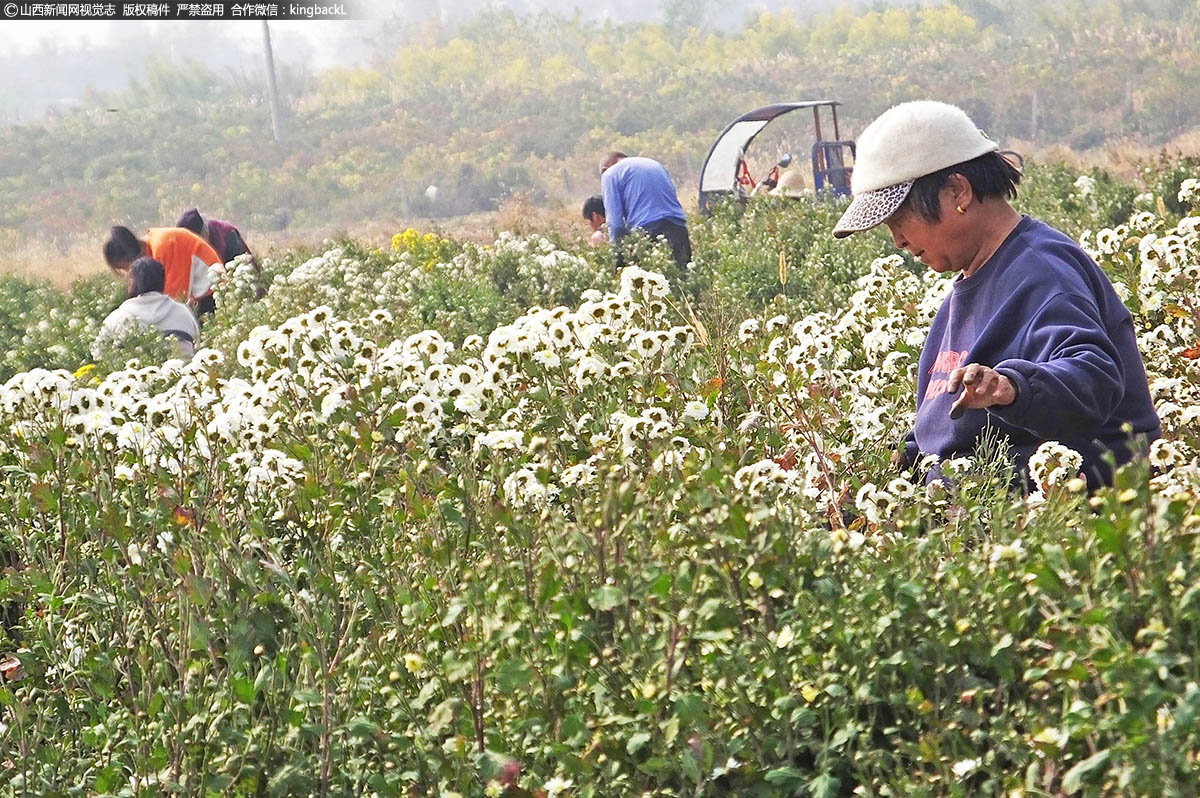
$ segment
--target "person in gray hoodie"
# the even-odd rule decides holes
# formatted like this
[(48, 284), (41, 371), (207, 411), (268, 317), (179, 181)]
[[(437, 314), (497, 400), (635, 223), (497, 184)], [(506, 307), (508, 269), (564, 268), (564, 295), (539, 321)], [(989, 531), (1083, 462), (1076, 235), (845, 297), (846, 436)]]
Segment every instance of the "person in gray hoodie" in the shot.
[(141, 257), (133, 262), (128, 273), (128, 298), (105, 318), (97, 338), (97, 346), (119, 338), (122, 330), (129, 324), (134, 323), (150, 326), (177, 340), (182, 358), (190, 358), (194, 352), (200, 329), (196, 317), (188, 307), (163, 293), (165, 282), (165, 270), (163, 264), (151, 257)]

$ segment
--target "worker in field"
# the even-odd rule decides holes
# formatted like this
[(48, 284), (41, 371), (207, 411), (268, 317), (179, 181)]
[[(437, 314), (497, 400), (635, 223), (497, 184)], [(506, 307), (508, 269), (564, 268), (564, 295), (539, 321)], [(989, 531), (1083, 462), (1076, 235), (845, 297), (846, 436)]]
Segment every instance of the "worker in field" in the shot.
[(1130, 314), (1101, 268), (1068, 236), (1012, 209), (1021, 174), (960, 109), (941, 102), (919, 101), (894, 106), (870, 124), (859, 139), (852, 181), (853, 200), (833, 230), (838, 238), (885, 223), (895, 243), (935, 271), (956, 275), (932, 324), (918, 366), (915, 427), (901, 452), (909, 464), (924, 454), (943, 460), (971, 454), (985, 431), (997, 430), (1007, 441), (1017, 467), (1024, 469), (1031, 454), (1044, 442), (1056, 441), (1082, 454), (1084, 475), (1090, 488), (1112, 482), (1107, 453), (1123, 464), (1161, 432)]
[(191, 231), (180, 228), (150, 228), (141, 240), (127, 227), (114, 225), (103, 248), (105, 259), (111, 269), (125, 278), (132, 262), (143, 256), (150, 256), (162, 263), (165, 270), (165, 294), (194, 307), (198, 315), (212, 313), (215, 307), (211, 289), (210, 267), (222, 263), (221, 257), (208, 243)]
[(604, 228), (606, 221), (605, 209), (603, 199), (600, 195), (593, 195), (584, 202), (582, 209), (582, 215), (592, 231), (589, 237), (589, 245), (598, 246), (604, 242), (607, 237)]
[(600, 163), (602, 198), (611, 241), (617, 249), (618, 266), (624, 265), (619, 242), (634, 229), (644, 230), (651, 238), (663, 238), (669, 244), (674, 259), (681, 268), (686, 268), (692, 257), (691, 245), (686, 224), (686, 217), (678, 199), (676, 190), (665, 168), (658, 161), (643, 157), (631, 157), (622, 152), (614, 151), (604, 156)]
[(771, 196), (793, 198), (799, 198), (809, 193), (806, 187), (804, 176), (799, 168), (789, 168), (780, 173), (777, 184), (768, 191)]
[(258, 264), (238, 229), (230, 222), (203, 216), (195, 207), (181, 214), (176, 226), (191, 231), (209, 243), (221, 258), (223, 263), (228, 263), (243, 254), (250, 254), (253, 262)]
[(97, 340), (97, 349), (103, 349), (107, 342), (119, 339), (122, 331), (130, 324), (138, 324), (156, 328), (178, 342), (181, 356), (188, 359), (193, 355), (200, 331), (199, 325), (191, 309), (165, 294), (165, 269), (163, 264), (151, 257), (144, 256), (134, 260), (127, 271), (127, 299), (103, 320)]

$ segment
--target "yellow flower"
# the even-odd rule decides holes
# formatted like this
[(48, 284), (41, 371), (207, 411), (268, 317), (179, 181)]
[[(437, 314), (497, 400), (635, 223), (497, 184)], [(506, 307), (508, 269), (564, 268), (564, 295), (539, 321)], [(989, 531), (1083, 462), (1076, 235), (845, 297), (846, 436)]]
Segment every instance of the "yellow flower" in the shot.
[(78, 368), (73, 375), (75, 379), (82, 379), (93, 370), (97, 367), (95, 363), (88, 363)]
[(403, 659), (405, 668), (412, 674), (418, 674), (425, 668), (425, 660), (421, 655), (414, 653), (404, 655)]
[(401, 233), (395, 235), (392, 240), (392, 248), (399, 251), (404, 250), (412, 250), (417, 243), (421, 239), (421, 235), (413, 228), (409, 228)]

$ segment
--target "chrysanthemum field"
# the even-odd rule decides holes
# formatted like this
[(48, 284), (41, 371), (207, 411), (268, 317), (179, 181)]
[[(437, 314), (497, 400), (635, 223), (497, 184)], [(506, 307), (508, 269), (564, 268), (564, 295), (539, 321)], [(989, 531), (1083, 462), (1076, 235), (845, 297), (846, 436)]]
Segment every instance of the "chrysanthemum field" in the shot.
[(0, 337), (5, 344), (0, 446), (0, 654), (19, 658), (23, 679), (0, 684), (0, 796), (1195, 796), (1200, 779), (1200, 193), (1194, 177), (1160, 192), (1048, 168), (1032, 171), (1017, 205), (1079, 237), (1110, 272), (1133, 312), (1166, 438), (1091, 497), (1072, 471), (1072, 452), (1048, 444), (1035, 461), (1033, 494), (1012, 493), (1003, 458), (992, 452), (946, 464), (952, 487), (928, 489), (890, 463), (913, 418), (916, 356), (949, 281), (893, 254), (882, 234), (838, 244), (828, 237), (837, 205), (772, 199), (692, 223), (697, 264), (683, 273), (650, 247), (618, 276), (606, 250), (528, 232), (500, 234), (487, 246), (409, 230), (382, 250), (347, 241), (267, 260), (261, 272), (235, 261), (218, 287), (219, 312), (192, 361), (165, 360), (165, 343), (145, 336), (119, 352), (90, 352), (96, 327), (119, 290), (103, 276), (62, 295), (10, 282), (0, 287)]

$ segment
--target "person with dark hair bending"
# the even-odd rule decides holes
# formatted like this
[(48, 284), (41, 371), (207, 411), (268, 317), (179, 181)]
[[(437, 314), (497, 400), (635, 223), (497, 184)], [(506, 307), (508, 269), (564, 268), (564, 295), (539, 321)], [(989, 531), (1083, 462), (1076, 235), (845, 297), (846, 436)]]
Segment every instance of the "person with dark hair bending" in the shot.
[[(1131, 460), (1141, 445), (1162, 435), (1130, 314), (1103, 271), (1072, 239), (1039, 221), (1017, 213), (1010, 204), (1022, 175), (960, 109), (943, 103), (918, 100), (892, 107), (868, 126), (859, 139), (852, 180), (853, 200), (833, 230), (838, 238), (884, 223), (896, 244), (937, 272), (957, 274), (928, 334), (917, 371), (916, 424), (901, 453), (910, 464), (919, 455), (933, 455), (942, 460), (971, 454), (986, 430), (996, 430), (1006, 440), (1016, 466), (1022, 470), (1039, 444), (1053, 440), (1080, 452), (1089, 489), (1111, 483), (1112, 473), (1104, 458), (1110, 452), (1118, 464)], [(936, 468), (926, 478), (939, 478)]]
[(165, 270), (165, 295), (192, 305), (200, 315), (213, 312), (215, 305), (212, 296), (209, 268), (222, 262), (217, 252), (205, 241), (190, 231), (179, 228), (150, 228), (144, 239), (139, 239), (128, 227), (113, 226), (103, 249), (106, 262), (114, 272), (124, 275), (135, 260), (147, 255), (160, 262)]
[[(662, 237), (670, 245), (674, 259), (681, 268), (685, 268), (693, 257), (684, 213), (675, 188), (665, 168), (658, 161), (643, 157), (630, 157), (621, 152), (614, 151), (607, 154), (600, 163), (603, 204), (611, 241), (615, 246), (634, 229), (642, 229), (652, 238)], [(623, 265), (622, 253), (617, 249), (617, 266)]]
[(208, 242), (226, 264), (243, 254), (250, 254), (252, 262), (257, 266), (257, 262), (238, 229), (231, 222), (205, 217), (195, 207), (182, 214), (177, 223), (177, 227), (189, 230)]
[(587, 221), (592, 231), (589, 242), (592, 246), (599, 246), (605, 239), (605, 234), (603, 228), (606, 222), (606, 216), (603, 198), (598, 195), (591, 195), (584, 203), (582, 209), (583, 218)]
[(132, 262), (127, 272), (127, 299), (106, 317), (97, 338), (97, 347), (102, 348), (104, 344), (118, 338), (128, 324), (141, 324), (154, 327), (178, 341), (181, 355), (187, 359), (192, 356), (200, 331), (196, 317), (187, 306), (172, 299), (164, 293), (165, 281), (165, 269), (163, 264), (151, 257), (141, 257)]

